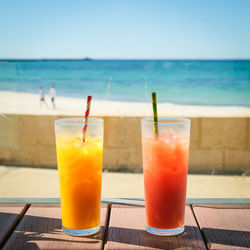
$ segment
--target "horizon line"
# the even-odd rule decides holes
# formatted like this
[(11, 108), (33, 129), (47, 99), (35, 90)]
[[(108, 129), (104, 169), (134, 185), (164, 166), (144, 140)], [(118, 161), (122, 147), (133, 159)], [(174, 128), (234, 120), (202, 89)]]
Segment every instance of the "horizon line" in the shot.
[(56, 58), (0, 58), (0, 61), (29, 61), (56, 60), (81, 60), (86, 61), (97, 60), (149, 60), (147, 61), (154, 60), (196, 60), (204, 61), (207, 60), (225, 60), (223, 61), (229, 60), (227, 61), (234, 60), (250, 60), (250, 58), (94, 58), (90, 57), (76, 58), (72, 58), (68, 57), (64, 58), (58, 58), (54, 57)]

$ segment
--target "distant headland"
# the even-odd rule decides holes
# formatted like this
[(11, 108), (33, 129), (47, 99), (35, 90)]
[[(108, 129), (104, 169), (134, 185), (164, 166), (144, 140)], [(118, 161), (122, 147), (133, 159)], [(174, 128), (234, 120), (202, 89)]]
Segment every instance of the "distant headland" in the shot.
[(87, 57), (83, 58), (39, 58), (35, 59), (25, 58), (27, 59), (23, 58), (10, 58), (12, 59), (7, 58), (3, 58), (1, 59), (0, 57), (0, 61), (3, 62), (14, 61), (12, 62), (19, 61), (90, 61), (94, 60), (94, 59)]

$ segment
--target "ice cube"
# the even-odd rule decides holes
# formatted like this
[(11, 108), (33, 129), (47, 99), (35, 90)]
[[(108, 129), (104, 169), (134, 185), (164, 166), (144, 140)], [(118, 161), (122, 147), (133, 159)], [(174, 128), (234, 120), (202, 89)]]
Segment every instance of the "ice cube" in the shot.
[(176, 140), (177, 137), (175, 135), (171, 134), (166, 134), (164, 135), (159, 137), (159, 141), (160, 140), (163, 142), (168, 144), (169, 143), (174, 142), (172, 141)]
[(82, 146), (83, 144), (82, 139), (80, 137), (76, 137), (74, 140), (74, 146), (78, 148)]

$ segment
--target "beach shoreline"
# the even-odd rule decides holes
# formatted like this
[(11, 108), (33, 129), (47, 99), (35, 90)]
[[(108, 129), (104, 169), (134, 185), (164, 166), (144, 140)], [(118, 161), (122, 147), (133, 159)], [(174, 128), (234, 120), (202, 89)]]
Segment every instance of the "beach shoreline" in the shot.
[[(48, 107), (44, 105), (40, 108), (40, 98), (38, 94), (34, 94), (21, 92), (0, 91), (0, 114), (50, 115), (63, 115), (82, 116), (85, 110), (86, 100), (76, 98), (57, 96), (55, 100), (56, 105), (56, 109), (52, 109), (52, 104), (48, 95), (44, 96)], [(250, 117), (250, 107), (228, 106), (209, 106), (187, 105), (167, 103), (158, 103), (158, 115), (161, 116), (188, 117)], [(128, 116), (145, 117), (152, 116), (152, 110), (151, 103), (115, 101), (105, 100), (96, 100), (94, 96), (91, 105), (91, 116)]]

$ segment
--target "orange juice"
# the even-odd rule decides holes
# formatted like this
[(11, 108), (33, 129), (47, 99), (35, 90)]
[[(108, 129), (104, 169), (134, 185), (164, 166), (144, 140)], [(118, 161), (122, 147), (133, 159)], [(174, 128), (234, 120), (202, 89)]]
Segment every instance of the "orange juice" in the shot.
[(60, 188), (60, 192), (62, 212), (62, 223), (64, 228), (79, 230), (93, 228), (100, 225), (101, 185), (102, 175), (102, 159), (103, 143), (101, 139), (89, 138), (83, 144), (81, 138), (78, 137), (74, 138), (59, 138), (57, 140), (57, 151), (58, 169)]
[(103, 143), (102, 139), (94, 138), (89, 138), (83, 143), (80, 137), (71, 138), (66, 136), (57, 137), (57, 153), (58, 169), (60, 188), (61, 205), (62, 211), (62, 223), (64, 228), (78, 230), (93, 228), (100, 225), (101, 188), (102, 172), (102, 165)]
[[(84, 236), (97, 233), (100, 229), (101, 188), (102, 170), (103, 144), (103, 119), (93, 118), (88, 118), (87, 124), (83, 118), (68, 118), (68, 119), (55, 120), (56, 145), (60, 191), (61, 206), (63, 231), (68, 234), (76, 236)], [(84, 127), (86, 129), (83, 134)]]
[(103, 155), (103, 142), (102, 138), (95, 138), (87, 137), (85, 142), (83, 143), (81, 137), (75, 137), (64, 135), (63, 134), (56, 137), (58, 169), (60, 189), (62, 220), (63, 228), (71, 230), (87, 230), (93, 228), (100, 227), (100, 217), (101, 195), (102, 163)]

